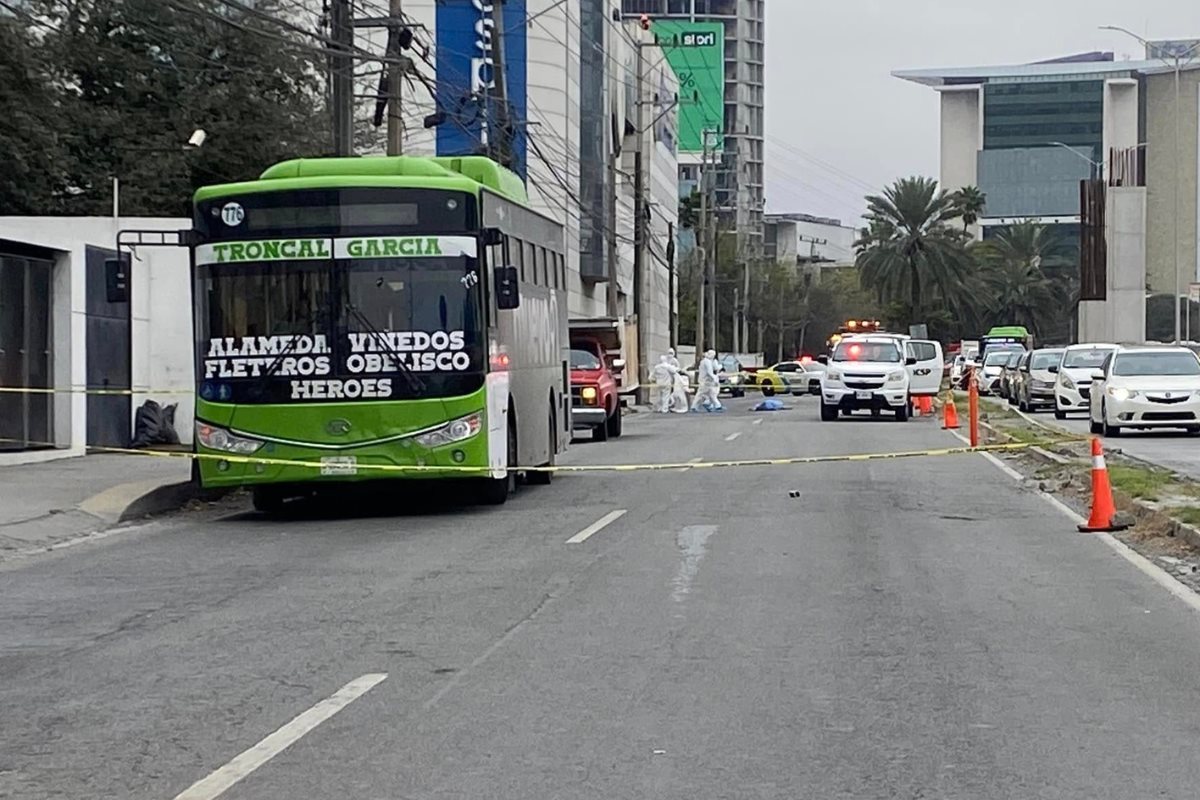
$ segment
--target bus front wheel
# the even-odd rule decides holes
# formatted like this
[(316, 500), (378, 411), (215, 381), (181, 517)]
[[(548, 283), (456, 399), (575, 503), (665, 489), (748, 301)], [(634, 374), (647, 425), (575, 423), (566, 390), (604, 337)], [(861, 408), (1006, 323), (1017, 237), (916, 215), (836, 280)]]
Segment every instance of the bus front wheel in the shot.
[(269, 486), (259, 486), (252, 489), (252, 503), (255, 510), (261, 513), (269, 515), (279, 514), (283, 509), (285, 498), (281, 491), (275, 487)]

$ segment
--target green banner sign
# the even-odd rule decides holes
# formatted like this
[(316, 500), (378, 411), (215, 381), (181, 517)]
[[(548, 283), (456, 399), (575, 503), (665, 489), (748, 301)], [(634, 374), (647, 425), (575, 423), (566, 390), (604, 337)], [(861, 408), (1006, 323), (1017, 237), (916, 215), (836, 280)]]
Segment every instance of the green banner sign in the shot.
[(682, 153), (702, 153), (704, 149), (704, 131), (709, 130), (717, 133), (709, 136), (709, 148), (719, 150), (723, 148), (725, 67), (724, 62), (724, 25), (720, 23), (692, 22), (685, 20), (663, 19), (652, 22), (654, 31), (670, 65), (679, 79), (678, 151)]
[(368, 258), (423, 257), (453, 257), (462, 256), (475, 257), (477, 248), (475, 238), (467, 236), (384, 236), (379, 237), (341, 238), (335, 240), (334, 247), (335, 258)]
[(328, 259), (332, 257), (331, 241), (326, 238), (306, 238), (298, 239), (266, 240), (216, 243), (200, 245), (195, 248), (195, 260), (197, 265), (293, 260), (309, 260)]
[(200, 245), (195, 248), (195, 260), (197, 265), (229, 264), (297, 260), (364, 259), (477, 256), (477, 242), (472, 236), (382, 236), (332, 239), (316, 238), (225, 242)]

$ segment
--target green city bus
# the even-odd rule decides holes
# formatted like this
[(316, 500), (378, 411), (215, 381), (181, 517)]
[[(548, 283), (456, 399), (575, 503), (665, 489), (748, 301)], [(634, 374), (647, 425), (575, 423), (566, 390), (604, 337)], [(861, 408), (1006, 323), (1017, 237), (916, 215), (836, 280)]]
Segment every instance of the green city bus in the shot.
[[(191, 236), (196, 348), (196, 453), (202, 487), (251, 487), (257, 509), (277, 512), (287, 500), (354, 481), (456, 479), (483, 503), (502, 504), (517, 485), (519, 467), (552, 466), (568, 444), (571, 432), (565, 253), (562, 226), (530, 209), (521, 178), (485, 157), (401, 157), (297, 159), (268, 168), (258, 180), (201, 188), (194, 196), (194, 229)], [(528, 471), (529, 483), (549, 483), (551, 471)]]

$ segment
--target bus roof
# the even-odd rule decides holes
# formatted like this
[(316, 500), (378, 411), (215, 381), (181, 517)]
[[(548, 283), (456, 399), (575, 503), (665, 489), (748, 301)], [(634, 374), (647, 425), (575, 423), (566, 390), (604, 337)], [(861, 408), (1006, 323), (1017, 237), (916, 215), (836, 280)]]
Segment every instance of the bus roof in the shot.
[(1022, 326), (998, 326), (992, 328), (987, 335), (989, 337), (1019, 337), (1023, 338), (1028, 336), (1028, 332), (1026, 328)]
[(524, 184), (517, 174), (482, 156), (440, 157), (394, 156), (369, 156), (364, 157), (297, 159), (282, 162), (266, 169), (258, 180), (202, 187), (196, 191), (193, 200), (197, 202), (235, 194), (246, 194), (252, 192), (345, 186), (377, 187), (432, 186), (476, 193), (483, 187), (518, 203), (528, 204), (528, 197)]

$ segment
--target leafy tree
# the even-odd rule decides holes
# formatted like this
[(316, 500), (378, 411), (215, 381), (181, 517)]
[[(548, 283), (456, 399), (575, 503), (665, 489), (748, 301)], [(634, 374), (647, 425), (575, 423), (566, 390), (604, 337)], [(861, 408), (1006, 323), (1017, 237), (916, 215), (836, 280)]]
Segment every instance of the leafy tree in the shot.
[(952, 199), (962, 220), (964, 229), (976, 224), (986, 205), (986, 194), (976, 186), (966, 186), (953, 193)]
[(699, 227), (700, 219), (701, 196), (699, 191), (694, 189), (688, 196), (680, 199), (678, 212), (679, 222), (679, 228), (684, 229), (695, 230)]
[(863, 287), (872, 290), (883, 304), (907, 301), (906, 320), (910, 323), (925, 322), (925, 310), (937, 301), (953, 310), (970, 303), (969, 276), (972, 261), (966, 247), (968, 236), (952, 224), (959, 216), (959, 208), (950, 196), (939, 189), (936, 180), (914, 177), (899, 180), (880, 195), (868, 196), (867, 224), (856, 246), (856, 262)]
[(1023, 222), (1005, 228), (979, 246), (976, 253), (986, 291), (987, 324), (1020, 324), (1028, 328), (1039, 341), (1064, 340), (1069, 337), (1070, 325), (1077, 303), (1078, 293), (1075, 264), (1064, 240), (1049, 227), (1031, 222)]
[(55, 210), (64, 189), (63, 148), (59, 133), (63, 128), (62, 114), (53, 89), (45, 77), (44, 64), (31, 27), (25, 20), (0, 16), (0, 152), (4, 153), (5, 167), (0, 173), (0, 214), (34, 214)]
[[(186, 4), (152, 0), (29, 0), (29, 14), (40, 23), (44, 77), (57, 96), (64, 134), (61, 167), (68, 190), (60, 210), (78, 214), (107, 213), (111, 177), (121, 179), (123, 214), (186, 214), (193, 189), (205, 184), (252, 178), (276, 161), (328, 150), (320, 73), (325, 69), (321, 55), (303, 46), (315, 42), (266, 17), (286, 18), (288, 4), (275, 0), (257, 0), (254, 12), (237, 10), (213, 0), (190, 0)], [(188, 149), (185, 144), (193, 130), (200, 128), (209, 135), (203, 149)]]

